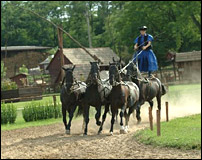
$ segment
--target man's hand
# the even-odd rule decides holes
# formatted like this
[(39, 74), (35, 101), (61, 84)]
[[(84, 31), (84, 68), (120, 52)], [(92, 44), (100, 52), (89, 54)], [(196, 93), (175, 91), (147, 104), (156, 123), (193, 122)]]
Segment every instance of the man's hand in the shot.
[(143, 50), (147, 50), (145, 49), (148, 47), (144, 46), (142, 48)]
[(136, 44), (134, 47), (134, 50), (137, 50), (138, 48), (138, 46)]

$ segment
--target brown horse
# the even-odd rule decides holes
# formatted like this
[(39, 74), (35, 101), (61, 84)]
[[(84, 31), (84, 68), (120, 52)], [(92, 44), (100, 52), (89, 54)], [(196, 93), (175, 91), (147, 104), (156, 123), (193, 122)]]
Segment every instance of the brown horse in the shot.
[[(138, 100), (139, 100), (139, 89), (136, 84), (132, 82), (126, 81), (125, 82), (121, 81), (121, 77), (118, 68), (117, 63), (111, 63), (109, 69), (109, 79), (111, 86), (112, 84), (112, 89), (109, 98), (110, 98), (111, 110), (112, 114), (111, 125), (110, 133), (113, 134), (113, 127), (115, 119), (115, 115), (117, 114), (119, 108), (120, 110), (121, 108), (120, 115), (120, 127), (121, 125), (120, 133), (127, 133), (128, 125), (129, 118), (131, 113), (136, 109)], [(125, 118), (125, 127), (124, 129), (123, 122), (123, 115)], [(126, 110), (126, 109), (128, 108), (129, 109), (128, 114)]]
[(156, 96), (158, 107), (158, 109), (161, 110), (161, 96), (167, 93), (164, 86), (158, 78), (154, 77), (148, 79), (144, 79), (140, 72), (134, 63), (132, 63), (125, 69), (127, 70), (127, 74), (128, 80), (132, 81), (132, 82), (136, 83), (139, 88), (140, 92), (140, 96), (137, 109), (136, 110), (137, 113), (136, 116), (138, 123), (141, 121), (140, 112), (140, 108), (144, 103), (146, 100), (150, 105), (152, 109), (153, 107), (153, 98), (155, 98)]

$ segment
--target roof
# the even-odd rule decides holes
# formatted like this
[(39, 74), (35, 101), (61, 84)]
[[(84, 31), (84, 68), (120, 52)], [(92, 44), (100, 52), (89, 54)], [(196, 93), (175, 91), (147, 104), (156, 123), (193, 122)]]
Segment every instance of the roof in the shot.
[(39, 63), (40, 65), (45, 64), (49, 64), (51, 60), (54, 56), (55, 55), (50, 55), (52, 56), (48, 56), (43, 62)]
[[(51, 49), (52, 47), (37, 46), (8, 46), (7, 49), (7, 51), (17, 51), (32, 50), (40, 50)], [(6, 49), (6, 47), (1, 47), (1, 51), (5, 51)]]
[(191, 52), (177, 53), (176, 54), (175, 62), (179, 62), (194, 61), (201, 60), (201, 51), (193, 51)]
[[(64, 56), (68, 59), (74, 64), (76, 65), (77, 64), (89, 64), (90, 61), (95, 61), (90, 55), (86, 53), (83, 49), (79, 48), (64, 48), (63, 51)], [(91, 48), (90, 50), (88, 49), (91, 54)]]
[(14, 76), (10, 77), (10, 79), (17, 77), (21, 75), (26, 77), (28, 74), (26, 73), (20, 73)]
[[(91, 61), (96, 61), (92, 57), (81, 48), (63, 48), (63, 53), (66, 58), (73, 64), (75, 65), (82, 64), (90, 64)], [(97, 57), (104, 63), (101, 65), (109, 65), (109, 62), (113, 62), (112, 61), (113, 56), (115, 60), (118, 61), (119, 59), (119, 57), (108, 47), (102, 47), (98, 48), (86, 48), (92, 55)], [(52, 62), (55, 57), (55, 55), (50, 62), (46, 69), (48, 69)], [(56, 54), (58, 52), (57, 50)]]
[(89, 49), (88, 47), (89, 52), (93, 55), (97, 56), (101, 61), (101, 63), (102, 61), (104, 65), (105, 64), (109, 65), (109, 62), (113, 62), (112, 61), (113, 56), (115, 60), (118, 61), (119, 59), (119, 57), (115, 54), (111, 48), (107, 47), (104, 47), (100, 48), (91, 48)]

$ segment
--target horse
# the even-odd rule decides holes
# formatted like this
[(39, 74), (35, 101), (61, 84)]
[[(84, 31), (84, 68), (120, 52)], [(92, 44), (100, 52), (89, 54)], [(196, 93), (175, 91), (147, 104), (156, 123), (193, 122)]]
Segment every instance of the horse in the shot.
[[(120, 133), (127, 133), (128, 129), (128, 125), (130, 114), (133, 113), (134, 109), (136, 109), (139, 98), (139, 89), (137, 85), (135, 83), (127, 81), (121, 81), (121, 76), (118, 69), (117, 63), (110, 63), (109, 72), (109, 79), (111, 86), (112, 84), (112, 89), (109, 97), (110, 101), (112, 116), (111, 121), (111, 125), (110, 132), (112, 136), (113, 134), (113, 128), (115, 117), (118, 111), (118, 109), (121, 109), (120, 114), (120, 127), (121, 125)], [(124, 129), (123, 122), (123, 115), (125, 118), (125, 127)], [(129, 110), (127, 114), (126, 109), (129, 108)]]
[[(98, 133), (99, 134), (101, 133), (104, 122), (106, 118), (106, 115), (109, 110), (109, 102), (108, 97), (111, 91), (111, 87), (108, 81), (102, 81), (100, 77), (100, 71), (99, 62), (90, 62), (91, 66), (91, 69), (88, 77), (86, 81), (87, 85), (87, 86), (84, 99), (85, 105), (84, 113), (85, 115), (85, 126), (84, 135), (87, 135), (88, 126), (89, 118), (89, 110), (90, 106), (95, 107), (95, 108), (97, 112), (95, 115), (96, 123), (99, 127), (100, 126)], [(99, 120), (101, 115), (101, 108), (104, 104), (105, 108), (105, 111), (102, 117), (102, 122)]]
[[(77, 106), (79, 106), (78, 113), (77, 111), (77, 116), (81, 115), (82, 114), (81, 110), (82, 111), (84, 107), (83, 102), (84, 96), (86, 89), (86, 85), (84, 82), (78, 81), (74, 78), (73, 73), (73, 71), (75, 67), (75, 65), (71, 68), (66, 68), (62, 67), (65, 72), (65, 77), (63, 78), (61, 91), (60, 95), (60, 99), (62, 104), (62, 108), (63, 122), (66, 130), (66, 134), (70, 134), (70, 132), (71, 122), (74, 115), (75, 109), (76, 111)], [(69, 121), (67, 125), (66, 115), (66, 111), (68, 111), (69, 115)]]
[(142, 106), (145, 102), (146, 100), (150, 105), (153, 110), (153, 98), (155, 98), (156, 96), (158, 106), (157, 106), (160, 111), (161, 109), (161, 96), (167, 93), (165, 87), (158, 78), (154, 77), (154, 76), (148, 79), (145, 79), (141, 74), (135, 63), (132, 62), (126, 69), (127, 71), (126, 76), (127, 74), (128, 80), (129, 80), (135, 83), (136, 83), (140, 90), (140, 96), (137, 109), (136, 110), (136, 117), (139, 124), (141, 121), (140, 112), (141, 104)]

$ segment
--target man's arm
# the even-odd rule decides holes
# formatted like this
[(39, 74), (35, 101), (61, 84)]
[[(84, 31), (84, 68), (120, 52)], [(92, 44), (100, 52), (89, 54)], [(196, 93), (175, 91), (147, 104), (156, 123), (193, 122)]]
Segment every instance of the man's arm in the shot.
[(148, 41), (148, 43), (145, 47), (144, 45), (142, 49), (145, 50), (151, 45), (151, 41)]

